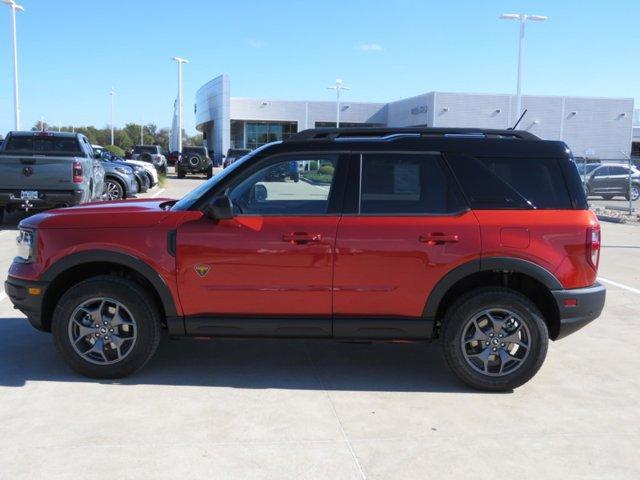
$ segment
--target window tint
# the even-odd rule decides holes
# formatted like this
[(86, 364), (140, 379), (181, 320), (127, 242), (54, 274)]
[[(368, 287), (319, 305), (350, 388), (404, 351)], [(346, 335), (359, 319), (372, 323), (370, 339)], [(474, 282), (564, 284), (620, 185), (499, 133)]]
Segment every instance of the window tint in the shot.
[(232, 190), (230, 197), (238, 214), (281, 215), (326, 214), (328, 210), (330, 193), (333, 182), (337, 160), (335, 156), (325, 156), (312, 158), (291, 156), (261, 168), (243, 180)]
[(442, 214), (458, 212), (466, 208), (455, 186), (443, 169), (438, 155), (411, 154), (363, 154), (362, 159), (362, 170), (360, 204), (359, 211), (363, 214)]
[(19, 152), (40, 154), (67, 155), (83, 154), (76, 138), (72, 137), (44, 136), (27, 136), (20, 135), (16, 136), (11, 136), (4, 151), (9, 152)]
[(628, 168), (627, 168), (620, 166), (612, 166), (608, 168), (610, 169), (610, 175), (628, 175), (629, 171)]
[(572, 209), (572, 204), (558, 160), (554, 159), (514, 158), (476, 158), (459, 155), (452, 155), (447, 158), (474, 209)]
[(598, 177), (610, 175), (610, 168), (606, 166), (604, 166), (599, 168), (595, 171), (594, 176)]

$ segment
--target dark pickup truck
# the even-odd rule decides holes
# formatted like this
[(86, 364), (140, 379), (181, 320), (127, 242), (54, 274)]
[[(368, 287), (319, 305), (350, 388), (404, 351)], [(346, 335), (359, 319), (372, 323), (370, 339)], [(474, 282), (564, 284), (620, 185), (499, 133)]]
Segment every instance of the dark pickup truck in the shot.
[(84, 135), (64, 132), (10, 132), (0, 147), (0, 222), (6, 210), (39, 210), (76, 205), (102, 199), (103, 194), (104, 170), (100, 161), (95, 158), (90, 144)]

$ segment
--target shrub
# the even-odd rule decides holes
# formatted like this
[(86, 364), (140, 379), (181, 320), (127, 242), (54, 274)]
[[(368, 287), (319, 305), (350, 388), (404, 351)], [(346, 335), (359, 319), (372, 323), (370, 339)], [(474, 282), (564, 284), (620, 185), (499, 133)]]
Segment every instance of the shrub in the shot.
[(324, 165), (323, 167), (322, 165), (318, 171), (318, 173), (325, 175), (333, 175), (334, 171), (334, 167), (331, 165)]
[(117, 156), (123, 158), (125, 154), (124, 150), (119, 147), (115, 145), (110, 145), (105, 147), (105, 149)]

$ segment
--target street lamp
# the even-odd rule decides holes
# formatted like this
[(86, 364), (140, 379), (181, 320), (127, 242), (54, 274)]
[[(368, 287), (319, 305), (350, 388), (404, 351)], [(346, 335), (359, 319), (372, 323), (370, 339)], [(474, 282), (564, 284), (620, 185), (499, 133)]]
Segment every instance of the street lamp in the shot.
[(520, 117), (522, 109), (521, 104), (522, 104), (521, 93), (522, 71), (522, 65), (524, 44), (525, 32), (525, 23), (527, 20), (540, 22), (548, 20), (548, 16), (509, 13), (500, 15), (499, 19), (508, 20), (520, 20), (519, 39), (518, 68), (517, 73), (516, 111), (515, 119)]
[(335, 85), (327, 87), (327, 89), (336, 91), (336, 127), (339, 128), (340, 126), (340, 90), (350, 90), (350, 87), (343, 86), (342, 79), (335, 79)]
[(116, 93), (114, 89), (113, 90), (113, 86), (109, 92), (109, 94), (111, 98), (111, 145), (114, 145), (114, 98)]
[(20, 117), (19, 94), (18, 69), (17, 44), (16, 29), (16, 10), (20, 11), (24, 11), (23, 7), (15, 3), (15, 0), (3, 0), (11, 9), (11, 22), (13, 45), (13, 67), (14, 99), (14, 127), (16, 131), (20, 130)]
[(178, 65), (178, 152), (182, 152), (182, 129), (183, 117), (182, 84), (182, 64), (190, 62), (184, 58), (176, 57), (172, 57), (172, 60), (176, 61)]

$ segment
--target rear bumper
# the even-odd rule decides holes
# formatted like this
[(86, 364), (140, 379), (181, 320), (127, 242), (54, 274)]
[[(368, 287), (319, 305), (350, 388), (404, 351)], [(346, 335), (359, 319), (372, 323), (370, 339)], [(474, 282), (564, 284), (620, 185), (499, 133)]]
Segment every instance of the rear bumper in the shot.
[[(560, 316), (560, 328), (555, 340), (561, 339), (583, 327), (600, 316), (605, 304), (606, 290), (604, 286), (596, 282), (593, 286), (584, 288), (564, 290), (556, 290), (551, 292), (555, 298)], [(575, 306), (568, 306), (566, 302), (571, 304), (575, 303)]]
[[(38, 330), (43, 331), (47, 331), (42, 322), (42, 304), (45, 293), (48, 286), (48, 282), (28, 281), (9, 276), (5, 282), (4, 287), (6, 293), (13, 304), (15, 309), (19, 310), (26, 315), (32, 326)], [(35, 294), (28, 289), (39, 289), (39, 293)]]
[[(82, 203), (84, 192), (83, 190), (42, 190), (33, 188), (38, 191), (38, 199), (29, 200), (29, 209), (44, 209), (65, 206), (73, 206)], [(0, 190), (0, 207), (7, 206), (14, 208), (25, 208), (25, 201), (21, 199), (21, 190)]]

